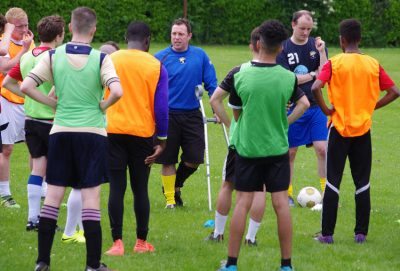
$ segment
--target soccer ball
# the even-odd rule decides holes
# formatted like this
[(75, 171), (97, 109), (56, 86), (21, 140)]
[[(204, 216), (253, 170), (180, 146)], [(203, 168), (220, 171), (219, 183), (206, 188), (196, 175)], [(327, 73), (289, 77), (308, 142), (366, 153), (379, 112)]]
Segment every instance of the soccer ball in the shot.
[(321, 203), (322, 199), (322, 197), (320, 193), (316, 188), (312, 187), (305, 187), (300, 190), (300, 191), (297, 198), (297, 201), (301, 207), (306, 207), (311, 208), (315, 206), (317, 204)]

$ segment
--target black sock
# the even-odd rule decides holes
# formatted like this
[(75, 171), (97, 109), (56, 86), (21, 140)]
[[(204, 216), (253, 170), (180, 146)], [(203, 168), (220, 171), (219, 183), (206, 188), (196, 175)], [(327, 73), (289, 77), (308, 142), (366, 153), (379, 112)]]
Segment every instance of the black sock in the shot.
[[(100, 211), (92, 209), (82, 209), (82, 222), (84, 229), (84, 233), (86, 240), (87, 260), (86, 258), (87, 266), (95, 269), (100, 266), (101, 253), (102, 245), (102, 232), (101, 230), (100, 219), (96, 220), (87, 220), (90, 212), (100, 218)], [(84, 219), (86, 215), (86, 220)]]
[(57, 220), (58, 216), (58, 211), (59, 209), (45, 204), (42, 208), (40, 217), (39, 221), (38, 232), (38, 254), (37, 263), (42, 262), (47, 263), (45, 264), (50, 265), (50, 255), (55, 233)]
[(184, 182), (186, 181), (188, 177), (192, 175), (197, 169), (198, 168), (187, 167), (183, 161), (181, 161), (176, 172), (176, 176), (175, 187), (183, 187)]
[(236, 267), (238, 258), (234, 257), (229, 257), (228, 255), (228, 261), (227, 259), (226, 267), (228, 267), (232, 265), (235, 265)]
[(281, 266), (288, 266), (292, 268), (291, 263), (291, 258), (287, 259), (281, 259)]

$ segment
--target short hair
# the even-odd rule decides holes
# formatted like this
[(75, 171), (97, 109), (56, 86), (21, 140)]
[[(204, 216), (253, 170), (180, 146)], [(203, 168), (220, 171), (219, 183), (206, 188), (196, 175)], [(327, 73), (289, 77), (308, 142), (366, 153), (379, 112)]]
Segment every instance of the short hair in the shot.
[(0, 13), (0, 35), (4, 33), (6, 22), (7, 24), (7, 21), (4, 15)]
[(186, 18), (178, 18), (173, 21), (172, 26), (175, 25), (185, 25), (187, 29), (188, 34), (192, 33), (192, 31), (190, 23)]
[(149, 37), (151, 36), (151, 32), (150, 28), (146, 23), (138, 21), (132, 21), (128, 26), (126, 33), (126, 39), (128, 42), (131, 41), (143, 41)]
[(37, 26), (38, 36), (40, 41), (43, 42), (51, 42), (55, 40), (57, 36), (61, 36), (63, 32), (65, 27), (65, 23), (62, 17), (57, 15), (52, 15), (54, 16), (48, 16), (43, 18), (38, 22)]
[(259, 26), (260, 39), (262, 46), (267, 53), (274, 53), (278, 52), (279, 48), (280, 48), (283, 41), (287, 39), (287, 33), (285, 28), (283, 24), (277, 20), (268, 20), (264, 22)]
[(16, 7), (12, 7), (14, 8), (11, 8), (6, 12), (5, 17), (9, 23), (12, 20), (24, 19), (28, 18), (27, 14), (26, 13), (23, 9)]
[(257, 41), (261, 40), (260, 39), (260, 35), (259, 28), (258, 26), (254, 28), (251, 33), (250, 40), (250, 44), (252, 45), (255, 50), (257, 43)]
[(344, 21), (343, 19), (339, 25), (339, 31), (341, 36), (349, 43), (356, 43), (360, 42), (361, 38), (361, 24), (358, 20), (354, 19), (345, 19)]
[(96, 26), (97, 20), (95, 11), (87, 7), (78, 7), (72, 11), (71, 20), (72, 28), (73, 26), (73, 31), (75, 31), (82, 34), (89, 34), (90, 31)]
[(105, 45), (109, 45), (115, 48), (116, 51), (120, 50), (120, 48), (117, 42), (113, 41), (108, 41), (104, 43), (103, 42), (102, 46)]
[(312, 20), (313, 16), (312, 18), (312, 13), (310, 11), (306, 10), (300, 10), (295, 12), (294, 12), (292, 16), (292, 22), (297, 23), (298, 19), (304, 15), (307, 16), (309, 16)]

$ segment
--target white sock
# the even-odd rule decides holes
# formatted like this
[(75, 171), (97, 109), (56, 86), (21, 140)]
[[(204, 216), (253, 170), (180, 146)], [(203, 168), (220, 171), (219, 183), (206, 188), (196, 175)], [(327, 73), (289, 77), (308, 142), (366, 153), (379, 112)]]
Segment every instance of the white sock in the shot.
[(82, 205), (81, 190), (79, 189), (72, 189), (69, 196), (67, 203), (67, 217), (66, 224), (64, 232), (64, 234), (68, 236), (72, 236), (76, 231), (76, 227), (82, 215)]
[(10, 188), (10, 184), (9, 180), (5, 180), (7, 181), (0, 181), (0, 196), (6, 196), (11, 195)]
[(261, 223), (262, 222), (257, 222), (250, 218), (249, 221), (248, 231), (246, 237), (247, 240), (251, 240), (253, 242), (255, 241), (256, 235), (258, 231), (259, 227)]
[(47, 193), (47, 182), (43, 181), (42, 185), (41, 196), (41, 197), (45, 197)]
[(219, 235), (223, 234), (224, 232), (225, 227), (228, 216), (221, 215), (217, 210), (215, 213), (215, 221), (214, 236), (215, 238)]
[(41, 199), (41, 186), (40, 186), (33, 184), (29, 184), (27, 185), (28, 203), (28, 221), (31, 221), (36, 223), (38, 220), (38, 216), (40, 215)]

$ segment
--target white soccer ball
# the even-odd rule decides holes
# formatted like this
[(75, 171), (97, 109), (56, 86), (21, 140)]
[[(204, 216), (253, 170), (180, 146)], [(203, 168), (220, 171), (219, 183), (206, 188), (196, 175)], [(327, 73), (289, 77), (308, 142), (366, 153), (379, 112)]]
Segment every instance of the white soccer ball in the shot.
[(322, 197), (320, 193), (316, 188), (312, 187), (305, 187), (301, 189), (297, 197), (297, 201), (301, 207), (306, 207), (311, 208), (315, 206), (316, 204), (320, 204), (322, 200)]

